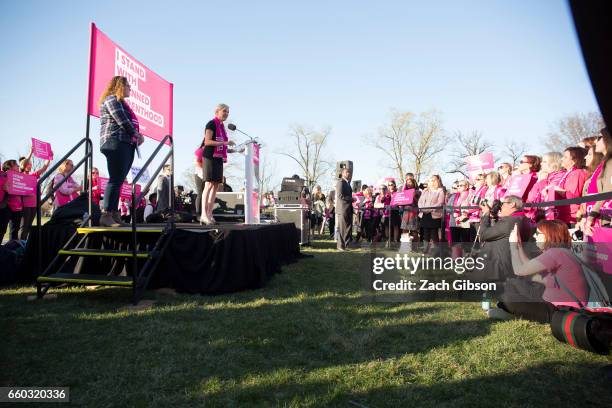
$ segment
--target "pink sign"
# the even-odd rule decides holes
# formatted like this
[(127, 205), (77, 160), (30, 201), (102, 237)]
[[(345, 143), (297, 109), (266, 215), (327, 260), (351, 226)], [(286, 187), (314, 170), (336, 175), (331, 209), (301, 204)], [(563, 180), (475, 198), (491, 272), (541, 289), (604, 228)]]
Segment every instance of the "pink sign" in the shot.
[(168, 134), (172, 135), (173, 119), (173, 84), (168, 82), (142, 64), (104, 34), (92, 22), (91, 29), (91, 40), (88, 109), (88, 113), (99, 118), (99, 99), (112, 77), (119, 75), (127, 78), (131, 88), (130, 97), (125, 100), (132, 109), (139, 120), (140, 132), (144, 135), (159, 141)]
[(5, 184), (8, 190), (8, 193), (14, 195), (25, 195), (27, 196), (36, 194), (37, 177), (35, 176), (13, 171), (7, 171), (7, 178)]
[(398, 192), (392, 193), (392, 196), (390, 205), (392, 206), (409, 205), (413, 204), (414, 196), (414, 189), (408, 189)]
[[(130, 199), (131, 201), (132, 195), (132, 184), (125, 182), (122, 185), (120, 192), (120, 198)], [(99, 190), (103, 192), (106, 188), (109, 178), (98, 177), (98, 182)], [(139, 195), (141, 191), (141, 186), (138, 184), (136, 184), (136, 194)]]
[(506, 196), (512, 196), (523, 197), (524, 194), (531, 181), (532, 177), (531, 174), (522, 174), (518, 175), (511, 175), (506, 185), (507, 189), (505, 195)]
[(590, 249), (587, 255), (591, 261), (599, 264), (604, 272), (608, 274), (612, 274), (612, 228), (598, 227), (593, 228), (593, 235), (588, 237), (588, 241)]
[(51, 145), (49, 143), (38, 140), (39, 139), (32, 138), (32, 151), (34, 156), (40, 158), (44, 160), (53, 160), (53, 154), (51, 149)]
[(495, 168), (493, 154), (490, 152), (486, 152), (478, 155), (466, 157), (467, 171), (470, 173), (477, 171), (481, 171), (490, 170)]
[(253, 146), (253, 162), (255, 165), (259, 165), (260, 159), (260, 145), (256, 143), (254, 143)]

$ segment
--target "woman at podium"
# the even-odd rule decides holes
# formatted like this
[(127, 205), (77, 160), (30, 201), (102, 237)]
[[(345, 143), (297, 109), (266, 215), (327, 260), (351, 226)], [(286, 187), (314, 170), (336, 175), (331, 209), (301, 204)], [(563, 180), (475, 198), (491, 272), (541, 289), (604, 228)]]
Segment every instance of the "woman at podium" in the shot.
[(227, 119), (229, 114), (229, 106), (224, 104), (218, 104), (215, 110), (215, 117), (206, 124), (204, 135), (204, 139), (200, 146), (202, 153), (202, 158), (203, 180), (205, 183), (202, 195), (202, 208), (200, 222), (207, 225), (211, 224), (215, 222), (212, 213), (218, 188), (223, 181), (223, 165), (227, 160), (228, 146), (233, 146), (236, 144), (228, 138), (225, 128), (224, 123)]

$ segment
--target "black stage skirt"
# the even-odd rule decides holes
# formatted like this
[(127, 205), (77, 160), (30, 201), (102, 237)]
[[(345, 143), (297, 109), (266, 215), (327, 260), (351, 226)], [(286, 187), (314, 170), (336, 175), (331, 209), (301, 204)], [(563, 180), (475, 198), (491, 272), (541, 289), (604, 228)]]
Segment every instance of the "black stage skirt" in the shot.
[(203, 180), (207, 182), (214, 182), (223, 183), (223, 158), (203, 158)]

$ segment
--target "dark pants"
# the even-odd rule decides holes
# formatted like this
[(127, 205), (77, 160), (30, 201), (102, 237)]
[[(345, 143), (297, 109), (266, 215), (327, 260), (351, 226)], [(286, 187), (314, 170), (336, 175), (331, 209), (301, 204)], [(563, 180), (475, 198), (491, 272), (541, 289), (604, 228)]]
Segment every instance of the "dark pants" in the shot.
[(555, 307), (551, 303), (543, 301), (542, 297), (545, 287), (541, 284), (533, 282), (526, 278), (511, 278), (506, 281), (504, 288), (504, 292), (501, 297), (502, 302), (498, 304), (499, 307), (515, 315), (525, 319), (543, 323), (550, 323)]
[(21, 221), (20, 234), (20, 240), (27, 240), (32, 227), (33, 221), (36, 215), (36, 207), (23, 207), (23, 213)]
[(345, 213), (337, 213), (339, 223), (338, 228), (338, 238), (337, 247), (340, 249), (345, 249), (351, 239), (352, 235), (352, 228), (353, 212), (349, 212)]
[(204, 186), (205, 183), (202, 178), (201, 178), (196, 174), (194, 174), (194, 180), (197, 196), (195, 206), (197, 215), (200, 216), (201, 214), (202, 199)]
[(10, 219), (10, 211), (8, 207), (7, 207), (0, 209), (0, 245), (4, 237), (6, 233)]
[(10, 211), (10, 240), (18, 240), (19, 238), (19, 231), (21, 223), (22, 213), (22, 211)]
[(423, 228), (423, 237), (422, 241), (427, 242), (431, 241), (436, 243), (439, 242), (439, 231), (438, 233), (439, 228)]
[(118, 206), (121, 187), (133, 163), (135, 148), (133, 145), (127, 143), (119, 142), (116, 148), (101, 150), (107, 159), (107, 167), (109, 175), (109, 180), (105, 190), (104, 210), (109, 211), (118, 211)]
[(385, 234), (389, 236), (391, 242), (400, 242), (401, 232), (401, 217), (399, 211), (395, 211), (391, 210), (390, 219), (389, 217), (385, 218), (384, 222)]
[(335, 213), (331, 213), (333, 214), (330, 214), (330, 218), (328, 220), (328, 226), (330, 234), (330, 238), (333, 239), (334, 239), (335, 231)]
[(451, 232), (451, 237), (452, 243), (460, 243), (471, 242), (470, 236), (471, 238), (470, 230), (469, 228), (453, 227), (450, 228)]

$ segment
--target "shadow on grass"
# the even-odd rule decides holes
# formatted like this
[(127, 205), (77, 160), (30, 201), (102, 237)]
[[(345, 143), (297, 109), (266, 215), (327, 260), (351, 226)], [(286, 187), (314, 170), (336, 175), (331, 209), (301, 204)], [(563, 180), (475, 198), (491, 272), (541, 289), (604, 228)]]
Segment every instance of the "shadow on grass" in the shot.
[(612, 407), (612, 395), (609, 391), (609, 381), (602, 377), (602, 367), (591, 364), (575, 364), (554, 362), (542, 364), (509, 374), (491, 375), (427, 385), (411, 383), (411, 373), (399, 373), (396, 381), (403, 384), (391, 386), (373, 386), (367, 391), (363, 392), (346, 389), (321, 395), (321, 390), (329, 389), (329, 382), (308, 381), (297, 383), (288, 382), (265, 386), (241, 385), (226, 393), (222, 391), (213, 395), (216, 400), (243, 403), (264, 400), (272, 402), (280, 396), (291, 396), (302, 401), (321, 400), (316, 406), (408, 407), (437, 407), (441, 406), (464, 407), (478, 407), (505, 406), (520, 407), (524, 406), (537, 407), (574, 407), (578, 406), (601, 407)]
[[(6, 337), (0, 356), (3, 366), (2, 384), (70, 385), (75, 404), (141, 406), (144, 400), (158, 406), (186, 406), (196, 402), (210, 402), (214, 405), (285, 405), (295, 400), (298, 406), (312, 400), (311, 405), (347, 405), (350, 400), (369, 406), (410, 406), (441, 403), (465, 405), (491, 405), (492, 401), (515, 398), (509, 405), (537, 404), (549, 395), (559, 403), (586, 401), (584, 385), (596, 381), (586, 368), (578, 365), (553, 363), (514, 373), (449, 382), (434, 381), (429, 387), (403, 367), (388, 374), (393, 377), (393, 386), (377, 384), (379, 373), (371, 374), (370, 384), (359, 387), (351, 377), (353, 367), (398, 360), (407, 357), (419, 358), (433, 350), (467, 342), (490, 334), (491, 324), (476, 307), (456, 314), (457, 304), (425, 304), (371, 303), (369, 296), (359, 291), (358, 268), (362, 260), (350, 253), (318, 252), (334, 245), (330, 242), (314, 242), (312, 252), (315, 256), (284, 268), (284, 273), (275, 277), (268, 287), (229, 295), (160, 297), (158, 304), (151, 309), (135, 313), (118, 313), (117, 309), (129, 303), (131, 290), (113, 288), (85, 291), (81, 289), (53, 291), (60, 294), (57, 300), (28, 303), (23, 292), (0, 295), (4, 317), (0, 318)], [(328, 370), (340, 374), (310, 378), (309, 374)], [(583, 388), (573, 385), (563, 388), (563, 383), (579, 377)], [(121, 396), (114, 392), (120, 384)], [(209, 385), (214, 378), (219, 385)], [(15, 353), (8, 350), (28, 351)]]

